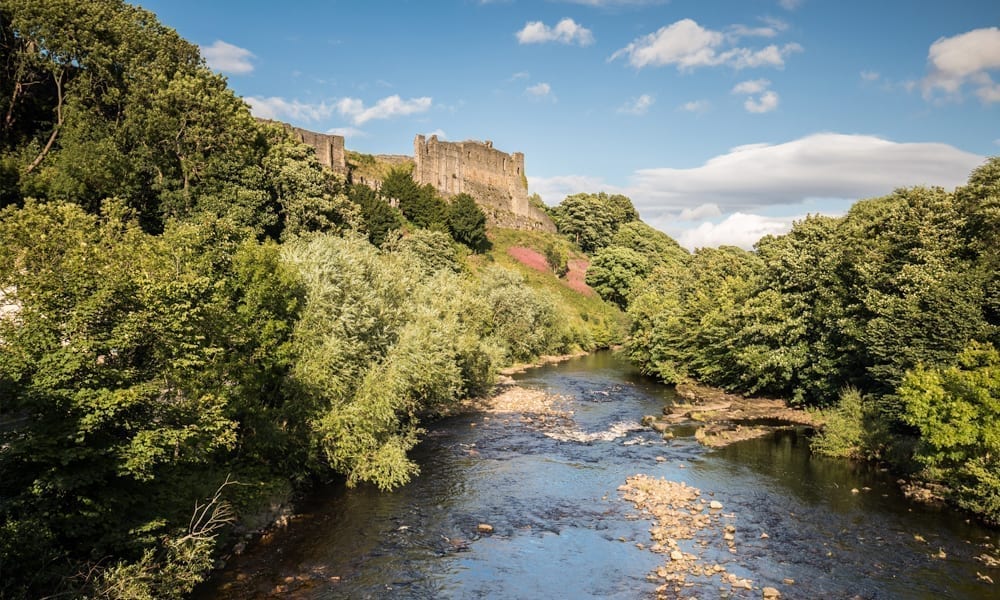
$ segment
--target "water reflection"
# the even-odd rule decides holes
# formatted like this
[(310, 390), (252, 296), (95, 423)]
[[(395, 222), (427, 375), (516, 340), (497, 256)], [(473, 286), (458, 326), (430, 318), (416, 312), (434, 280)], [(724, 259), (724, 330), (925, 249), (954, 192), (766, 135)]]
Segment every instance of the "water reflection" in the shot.
[[(965, 523), (960, 515), (917, 506), (904, 499), (889, 476), (871, 467), (810, 456), (805, 431), (791, 430), (710, 452), (686, 436), (666, 443), (654, 432), (626, 427), (677, 399), (671, 390), (643, 377), (610, 353), (602, 353), (530, 371), (519, 377), (521, 384), (572, 397), (574, 436), (551, 436), (516, 419), (461, 416), (433, 425), (415, 455), (423, 473), (412, 484), (390, 495), (365, 486), (348, 491), (337, 485), (317, 492), (289, 528), (240, 556), (198, 593), (200, 598), (641, 598), (655, 595), (646, 575), (665, 558), (636, 546), (648, 543), (649, 522), (627, 519), (630, 509), (615, 490), (629, 476), (640, 472), (686, 482), (722, 501), (737, 527), (737, 554), (705, 552), (735, 573), (781, 589), (785, 598), (993, 598), (996, 589), (976, 579), (976, 571), (989, 572), (973, 558), (995, 539), (993, 532)], [(718, 597), (718, 581), (690, 591), (700, 597)], [(480, 522), (492, 525), (492, 535), (478, 532)], [(735, 597), (760, 597), (759, 590)]]

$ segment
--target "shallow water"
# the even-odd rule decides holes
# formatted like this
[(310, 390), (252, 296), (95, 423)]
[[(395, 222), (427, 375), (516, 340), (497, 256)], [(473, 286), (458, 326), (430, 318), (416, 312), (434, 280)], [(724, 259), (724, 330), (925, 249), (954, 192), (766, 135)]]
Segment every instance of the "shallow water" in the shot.
[[(920, 506), (904, 499), (890, 476), (870, 467), (810, 456), (805, 432), (792, 430), (713, 451), (696, 444), (692, 431), (668, 442), (637, 424), (644, 414), (656, 414), (676, 398), (671, 390), (642, 377), (608, 352), (528, 371), (518, 383), (569, 397), (574, 424), (553, 430), (498, 415), (464, 415), (433, 424), (415, 454), (423, 472), (413, 483), (389, 495), (367, 487), (348, 490), (336, 486), (316, 492), (291, 524), (233, 560), (197, 594), (202, 598), (653, 598), (656, 585), (645, 577), (666, 559), (637, 545), (649, 546), (649, 526), (616, 491), (629, 475), (642, 473), (689, 483), (723, 504), (737, 530), (735, 555), (720, 547), (697, 548), (704, 560), (723, 564), (729, 572), (752, 579), (756, 587), (775, 586), (785, 598), (997, 598), (998, 588), (978, 580), (977, 571), (1000, 583), (1000, 569), (990, 569), (974, 559), (997, 543), (997, 532), (972, 525), (957, 513)], [(696, 580), (687, 596), (760, 598), (760, 590), (735, 592), (714, 580)], [(493, 534), (478, 534), (480, 522), (494, 526)]]

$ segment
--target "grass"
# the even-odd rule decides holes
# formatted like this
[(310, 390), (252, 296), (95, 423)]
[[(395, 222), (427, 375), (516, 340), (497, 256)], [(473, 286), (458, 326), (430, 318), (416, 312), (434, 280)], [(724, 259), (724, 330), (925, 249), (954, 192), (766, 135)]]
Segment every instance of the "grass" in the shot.
[[(548, 293), (556, 303), (560, 313), (567, 316), (567, 325), (572, 329), (588, 332), (597, 347), (606, 347), (620, 343), (624, 338), (627, 328), (627, 317), (616, 307), (603, 301), (595, 294), (586, 294), (573, 287), (574, 282), (568, 278), (560, 279), (550, 269), (541, 270), (522, 263), (508, 252), (511, 248), (528, 248), (544, 256), (545, 249), (549, 244), (562, 247), (571, 261), (589, 261), (588, 257), (566, 238), (553, 233), (492, 228), (487, 232), (494, 247), (484, 255), (472, 255), (468, 259), (471, 268), (478, 269), (492, 263), (519, 272), (530, 286)], [(515, 254), (524, 254), (515, 250)]]

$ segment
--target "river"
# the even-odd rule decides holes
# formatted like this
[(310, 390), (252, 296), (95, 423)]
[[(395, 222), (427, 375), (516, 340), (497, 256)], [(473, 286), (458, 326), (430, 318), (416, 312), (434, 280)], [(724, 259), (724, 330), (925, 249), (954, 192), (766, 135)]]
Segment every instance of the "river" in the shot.
[[(981, 555), (996, 555), (997, 531), (972, 524), (960, 513), (913, 503), (902, 495), (892, 477), (874, 467), (809, 455), (807, 431), (790, 430), (712, 451), (696, 443), (692, 428), (681, 428), (671, 441), (637, 425), (643, 415), (658, 413), (675, 398), (671, 389), (646, 379), (612, 353), (601, 353), (531, 370), (518, 377), (518, 385), (565, 396), (574, 420), (555, 429), (509, 415), (468, 414), (433, 423), (415, 453), (422, 475), (395, 493), (381, 493), (369, 487), (320, 489), (306, 501), (290, 524), (230, 560), (196, 595), (202, 599), (271, 598), (654, 598), (658, 583), (646, 577), (669, 558), (649, 551), (651, 522), (621, 497), (618, 487), (637, 472), (689, 484), (721, 503), (736, 532), (735, 554), (719, 544), (692, 545), (706, 561), (724, 565), (728, 572), (753, 580), (754, 590), (733, 589), (714, 578), (692, 579), (684, 597), (713, 598), (760, 598), (765, 585), (779, 589), (782, 598), (993, 599), (1000, 591), (976, 573), (1000, 582), (1000, 569), (985, 565)], [(492, 526), (491, 533), (479, 532), (480, 523)]]

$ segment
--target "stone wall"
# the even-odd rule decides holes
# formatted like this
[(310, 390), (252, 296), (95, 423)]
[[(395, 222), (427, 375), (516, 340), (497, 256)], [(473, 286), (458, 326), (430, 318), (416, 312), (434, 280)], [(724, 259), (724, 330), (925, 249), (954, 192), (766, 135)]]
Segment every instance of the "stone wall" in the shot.
[(292, 125), (278, 121), (273, 121), (266, 119), (258, 119), (263, 122), (276, 123), (292, 134), (297, 140), (313, 148), (318, 161), (324, 166), (341, 175), (346, 176), (348, 172), (345, 149), (345, 140), (343, 136), (319, 133), (292, 126)]
[(556, 231), (547, 215), (530, 205), (528, 199), (524, 157), (522, 153), (507, 154), (492, 147), (492, 141), (441, 142), (435, 135), (427, 139), (421, 135), (417, 135), (414, 141), (414, 166), (413, 178), (419, 184), (431, 184), (445, 196), (466, 193), (473, 197), (483, 210), (492, 224), (504, 227)]
[(313, 147), (320, 163), (341, 175), (347, 175), (347, 168), (345, 150), (345, 140), (344, 136), (318, 133), (291, 126), (286, 126), (299, 141)]

